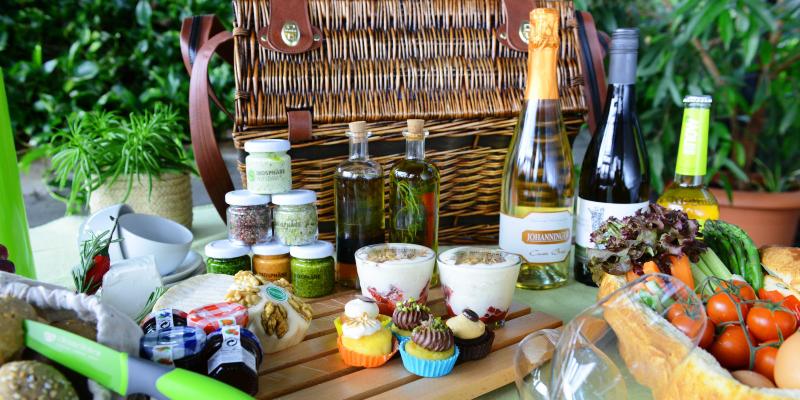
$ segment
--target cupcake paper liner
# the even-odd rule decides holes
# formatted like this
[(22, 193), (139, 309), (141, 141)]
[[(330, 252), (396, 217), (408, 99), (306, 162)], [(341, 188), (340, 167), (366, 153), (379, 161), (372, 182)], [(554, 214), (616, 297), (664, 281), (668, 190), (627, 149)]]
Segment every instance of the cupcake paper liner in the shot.
[(454, 354), (450, 358), (443, 360), (428, 360), (416, 357), (407, 353), (405, 347), (408, 341), (400, 342), (400, 351), (404, 367), (410, 372), (416, 375), (431, 378), (435, 378), (445, 376), (451, 372), (460, 354), (458, 346), (454, 346)]
[(487, 329), (485, 334), (478, 338), (474, 339), (466, 340), (455, 338), (455, 341), (460, 350), (460, 355), (458, 361), (459, 363), (463, 362), (476, 360), (484, 358), (490, 353), (495, 335), (494, 331)]
[[(379, 314), (377, 318), (381, 321), (382, 328), (388, 328), (392, 322), (391, 317), (386, 316), (381, 314)], [(334, 318), (334, 323), (338, 336), (342, 336), (342, 325), (341, 316)]]
[(340, 354), (345, 364), (349, 366), (371, 368), (380, 367), (391, 359), (397, 352), (399, 347), (399, 342), (395, 339), (393, 339), (392, 352), (386, 355), (378, 356), (373, 356), (362, 354), (348, 348), (343, 345), (341, 336), (337, 338), (337, 343)]

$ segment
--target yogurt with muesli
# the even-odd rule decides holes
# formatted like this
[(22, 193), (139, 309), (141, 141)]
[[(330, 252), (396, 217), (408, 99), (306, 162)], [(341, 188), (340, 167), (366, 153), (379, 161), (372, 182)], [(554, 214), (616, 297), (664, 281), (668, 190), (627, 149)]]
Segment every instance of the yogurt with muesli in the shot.
[(521, 259), (518, 255), (495, 249), (470, 247), (457, 247), (441, 253), (438, 258), (438, 263), (440, 275), (447, 311), (450, 316), (460, 315), (465, 309), (470, 309), (479, 315), (481, 320), (488, 325), (502, 326), (511, 304), (515, 287), (521, 264)]
[(430, 248), (415, 244), (393, 243), (383, 243), (363, 247), (356, 251), (355, 255), (357, 271), (361, 286), (362, 294), (375, 299), (378, 304), (381, 314), (392, 315), (396, 303), (411, 298), (415, 299), (424, 304), (427, 300), (429, 287), (436, 257), (435, 252)]

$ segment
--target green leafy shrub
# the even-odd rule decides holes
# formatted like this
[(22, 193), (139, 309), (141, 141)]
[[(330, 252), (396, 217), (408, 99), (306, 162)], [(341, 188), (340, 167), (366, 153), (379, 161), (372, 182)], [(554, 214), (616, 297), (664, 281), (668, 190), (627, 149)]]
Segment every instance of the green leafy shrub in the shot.
[[(179, 31), (182, 18), (199, 14), (218, 14), (223, 21), (231, 21), (231, 2), (211, 0), (0, 0), (0, 65), (5, 71), (11, 117), (19, 146), (38, 146), (48, 142), (53, 134), (66, 125), (67, 116), (77, 112), (105, 109), (124, 115), (137, 110), (151, 109), (158, 103), (170, 104), (183, 115), (188, 111), (188, 76), (182, 63), (179, 44)], [(232, 89), (232, 69), (220, 62), (210, 73), (212, 84)], [(233, 90), (220, 90), (224, 103), (233, 104)], [(218, 126), (227, 128), (223, 113), (214, 116)], [(41, 149), (34, 154), (41, 155), (45, 151)], [(188, 125), (183, 125), (183, 130), (188, 133)]]

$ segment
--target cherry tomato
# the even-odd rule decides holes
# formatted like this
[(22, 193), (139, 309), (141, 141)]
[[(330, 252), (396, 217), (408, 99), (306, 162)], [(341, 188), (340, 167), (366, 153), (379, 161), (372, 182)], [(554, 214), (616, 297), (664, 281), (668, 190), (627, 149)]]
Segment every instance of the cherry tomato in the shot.
[(737, 304), (741, 309), (742, 317), (745, 318), (749, 310), (749, 306), (740, 302), (736, 296), (730, 295), (724, 292), (718, 292), (709, 299), (706, 306), (706, 310), (710, 319), (716, 324), (718, 325), (724, 322), (739, 322), (739, 316), (737, 313)]
[(750, 355), (750, 349), (744, 331), (740, 325), (728, 325), (717, 338), (711, 346), (710, 351), (722, 366), (730, 370), (735, 370), (746, 369), (749, 367)]
[[(776, 356), (778, 352), (778, 348), (770, 346), (763, 347), (756, 351), (755, 358), (755, 364), (754, 371), (760, 373), (774, 382), (774, 369)], [(768, 342), (772, 344), (777, 342)]]
[(702, 349), (707, 349), (711, 346), (714, 341), (715, 332), (716, 328), (714, 322), (709, 319), (707, 319), (706, 327), (703, 333), (700, 341), (698, 344)]
[(788, 336), (795, 332), (797, 325), (797, 318), (793, 313), (778, 309), (774, 310), (766, 307), (759, 307), (752, 308), (748, 314), (746, 319), (748, 328), (759, 342), (773, 341), (779, 339), (779, 329), (782, 334), (782, 338), (788, 338)]
[(786, 296), (782, 303), (782, 306), (794, 312), (796, 318), (800, 319), (800, 301), (797, 297), (793, 296)]
[(693, 339), (699, 336), (700, 338), (698, 345), (703, 348), (708, 348), (713, 343), (715, 330), (715, 326), (712, 321), (708, 320), (704, 330), (700, 332), (701, 321), (693, 319), (688, 314), (679, 314), (671, 321), (674, 326), (688, 337)]
[(756, 295), (755, 291), (749, 284), (744, 281), (738, 280), (734, 280), (727, 282), (723, 282), (719, 285), (723, 288), (726, 289), (739, 298), (745, 301), (752, 301), (756, 299)]
[(784, 296), (779, 292), (775, 290), (769, 291), (763, 288), (761, 288), (758, 293), (758, 297), (763, 300), (767, 300), (774, 303), (780, 303), (784, 300)]
[(669, 307), (669, 308), (667, 312), (667, 320), (671, 322), (677, 317), (677, 316), (686, 314), (686, 307), (684, 304), (676, 303)]

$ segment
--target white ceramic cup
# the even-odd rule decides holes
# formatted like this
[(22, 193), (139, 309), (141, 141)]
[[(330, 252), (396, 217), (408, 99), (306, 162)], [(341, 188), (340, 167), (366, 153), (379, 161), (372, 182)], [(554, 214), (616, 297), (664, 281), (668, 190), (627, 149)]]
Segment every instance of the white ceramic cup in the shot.
[[(396, 303), (412, 297), (424, 304), (427, 300), (428, 291), (435, 261), (435, 252), (429, 248), (414, 244), (392, 243), (370, 245), (363, 247), (356, 251), (355, 256), (358, 275), (363, 295), (375, 299), (382, 314), (392, 316)], [(373, 255), (383, 251), (398, 251), (401, 256), (397, 259), (387, 260), (375, 259)], [(412, 258), (403, 258), (407, 256)]]
[(495, 326), (502, 326), (512, 301), (517, 279), (521, 265), (521, 258), (517, 255), (500, 250), (470, 247), (457, 247), (441, 253), (438, 258), (438, 264), (441, 282), (447, 310), (450, 316), (458, 315), (468, 308), (478, 314), (483, 322)]
[(162, 217), (144, 214), (126, 214), (119, 217), (120, 245), (123, 255), (127, 259), (150, 255), (154, 256), (158, 271), (163, 276), (173, 273), (186, 257), (193, 239), (193, 233), (181, 224)]

